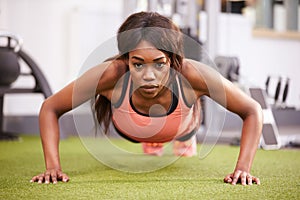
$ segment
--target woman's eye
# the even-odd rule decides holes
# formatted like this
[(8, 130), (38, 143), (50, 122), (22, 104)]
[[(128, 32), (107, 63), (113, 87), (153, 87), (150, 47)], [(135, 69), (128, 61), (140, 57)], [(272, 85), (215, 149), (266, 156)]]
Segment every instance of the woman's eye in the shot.
[(155, 63), (156, 68), (163, 68), (165, 65), (165, 63)]
[(143, 67), (143, 64), (141, 63), (135, 63), (133, 64), (136, 69), (139, 69)]

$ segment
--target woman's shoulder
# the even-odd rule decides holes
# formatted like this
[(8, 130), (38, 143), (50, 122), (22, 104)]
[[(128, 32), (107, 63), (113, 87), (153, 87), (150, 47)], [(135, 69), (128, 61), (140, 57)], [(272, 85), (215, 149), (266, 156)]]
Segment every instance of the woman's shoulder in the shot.
[(199, 96), (206, 93), (207, 89), (207, 79), (210, 79), (211, 70), (210, 67), (200, 62), (194, 60), (188, 59), (184, 59), (183, 62), (181, 74), (183, 77), (194, 90), (194, 91), (198, 93)]
[(181, 74), (185, 79), (191, 83), (191, 84), (195, 82), (196, 84), (203, 81), (204, 80), (205, 68), (204, 64), (201, 63), (193, 60), (188, 59), (184, 59), (183, 62), (181, 73)]
[(108, 82), (112, 83), (117, 81), (128, 71), (128, 67), (124, 60), (112, 60), (108, 61), (107, 61), (95, 67), (102, 71), (102, 74), (99, 80), (99, 82), (103, 82), (102, 83), (109, 81)]
[(125, 61), (118, 59), (114, 59), (116, 60), (110, 60), (103, 63), (95, 67), (102, 71), (103, 70), (101, 77), (99, 77), (98, 85), (97, 89), (98, 93), (104, 94), (105, 93), (110, 93), (109, 91), (112, 89), (116, 89), (116, 85), (122, 81), (124, 77), (124, 76), (128, 70), (128, 67)]
[[(184, 75), (190, 75), (192, 71), (193, 72), (205, 72), (205, 71), (208, 66), (203, 63), (201, 63), (201, 62), (190, 59), (185, 58), (184, 60), (183, 58), (182, 73)], [(195, 73), (197, 74), (199, 73)]]

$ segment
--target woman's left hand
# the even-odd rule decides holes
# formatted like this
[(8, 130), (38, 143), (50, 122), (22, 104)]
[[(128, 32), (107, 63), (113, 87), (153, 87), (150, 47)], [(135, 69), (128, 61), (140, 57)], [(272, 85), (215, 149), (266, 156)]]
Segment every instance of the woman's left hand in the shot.
[(257, 183), (255, 184), (260, 185), (260, 181), (258, 177), (255, 177), (253, 176), (249, 173), (245, 171), (239, 170), (235, 170), (235, 172), (227, 175), (224, 179), (225, 184), (226, 183), (229, 183), (233, 185), (237, 185), (235, 184), (240, 183), (243, 185), (252, 185), (253, 183)]

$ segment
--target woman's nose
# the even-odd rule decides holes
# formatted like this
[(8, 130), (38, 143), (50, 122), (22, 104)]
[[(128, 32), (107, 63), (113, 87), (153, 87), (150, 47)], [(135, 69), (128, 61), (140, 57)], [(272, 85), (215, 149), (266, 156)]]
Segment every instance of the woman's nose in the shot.
[(148, 66), (144, 69), (143, 78), (142, 76), (143, 80), (147, 81), (151, 81), (155, 79), (155, 75), (153, 70), (152, 67), (153, 66)]

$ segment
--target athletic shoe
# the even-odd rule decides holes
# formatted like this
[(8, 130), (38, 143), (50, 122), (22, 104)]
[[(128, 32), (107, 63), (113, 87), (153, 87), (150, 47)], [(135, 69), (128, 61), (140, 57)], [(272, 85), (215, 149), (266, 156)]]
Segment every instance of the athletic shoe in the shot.
[(189, 157), (196, 156), (197, 154), (197, 145), (196, 136), (193, 136), (193, 137), (186, 141), (180, 142), (182, 141), (174, 141), (173, 146), (173, 152), (176, 156), (180, 156)]
[(142, 146), (144, 154), (159, 156), (162, 156), (163, 152), (163, 143), (142, 143)]

